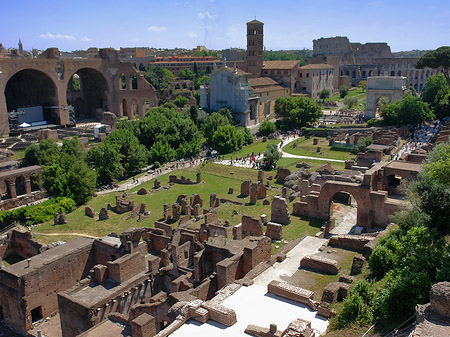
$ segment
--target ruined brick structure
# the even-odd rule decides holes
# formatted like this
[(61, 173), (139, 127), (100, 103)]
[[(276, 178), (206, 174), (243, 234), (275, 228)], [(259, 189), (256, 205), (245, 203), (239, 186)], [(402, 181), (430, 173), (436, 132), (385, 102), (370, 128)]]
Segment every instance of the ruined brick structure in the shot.
[[(62, 59), (59, 50), (55, 48), (49, 48), (37, 59), (0, 59), (0, 134), (5, 135), (9, 133), (7, 112), (16, 111), (29, 106), (43, 107), (43, 118), (54, 124), (63, 125), (70, 124), (67, 106), (72, 105), (75, 110), (76, 117), (87, 117), (101, 119), (103, 111), (111, 111), (117, 116), (127, 116), (132, 119), (136, 115), (142, 117), (148, 108), (157, 106), (156, 90), (139, 72), (131, 63), (123, 63), (119, 61), (119, 53), (113, 49), (101, 49), (91, 57), (80, 59)], [(74, 74), (80, 81), (81, 85), (79, 90), (71, 85)]]

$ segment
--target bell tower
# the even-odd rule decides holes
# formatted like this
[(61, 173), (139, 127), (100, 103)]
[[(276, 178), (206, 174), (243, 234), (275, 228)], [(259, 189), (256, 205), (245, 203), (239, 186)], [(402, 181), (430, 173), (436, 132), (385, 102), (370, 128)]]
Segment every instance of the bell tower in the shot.
[(255, 19), (247, 23), (247, 72), (251, 73), (250, 77), (260, 77), (263, 64), (263, 48), (264, 50), (263, 41), (263, 23)]

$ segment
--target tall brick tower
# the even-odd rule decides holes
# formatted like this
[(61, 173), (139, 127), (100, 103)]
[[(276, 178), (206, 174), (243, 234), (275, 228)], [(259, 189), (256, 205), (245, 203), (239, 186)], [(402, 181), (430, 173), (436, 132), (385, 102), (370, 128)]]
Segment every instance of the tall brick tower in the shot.
[(255, 19), (247, 23), (247, 72), (252, 73), (251, 77), (260, 77), (263, 64), (263, 23)]

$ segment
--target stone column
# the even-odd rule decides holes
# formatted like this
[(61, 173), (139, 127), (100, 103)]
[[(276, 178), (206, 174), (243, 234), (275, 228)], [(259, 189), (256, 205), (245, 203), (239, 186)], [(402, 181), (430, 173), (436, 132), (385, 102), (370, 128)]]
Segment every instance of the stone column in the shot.
[(25, 186), (26, 194), (31, 194), (32, 190), (31, 189), (31, 183), (30, 178), (31, 177), (27, 176), (25, 178)]
[(9, 185), (10, 193), (12, 199), (17, 198), (16, 188), (14, 179), (13, 181), (8, 181)]

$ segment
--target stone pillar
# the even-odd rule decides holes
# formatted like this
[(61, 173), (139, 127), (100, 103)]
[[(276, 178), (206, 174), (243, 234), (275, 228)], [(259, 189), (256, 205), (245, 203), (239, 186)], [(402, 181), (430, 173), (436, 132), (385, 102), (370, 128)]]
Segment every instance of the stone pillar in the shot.
[(287, 199), (285, 200), (289, 201), (289, 188), (285, 187), (283, 187), (282, 190), (282, 198)]
[(199, 183), (201, 182), (201, 174), (199, 171), (196, 176), (196, 182)]
[(25, 186), (26, 194), (31, 194), (32, 190), (31, 189), (31, 184), (30, 177), (28, 176), (26, 177), (25, 178)]
[(263, 183), (264, 177), (264, 171), (260, 170), (258, 172), (258, 181), (261, 183)]
[(17, 196), (16, 188), (14, 179), (13, 181), (9, 181), (7, 182), (9, 185), (10, 194), (12, 199), (16, 198)]
[(250, 204), (256, 204), (257, 200), (257, 194), (258, 184), (256, 183), (251, 183), (250, 186)]

